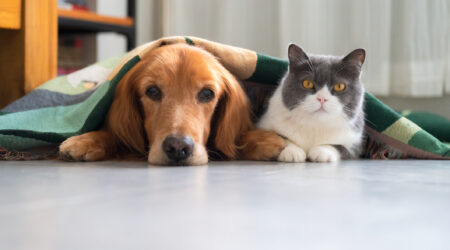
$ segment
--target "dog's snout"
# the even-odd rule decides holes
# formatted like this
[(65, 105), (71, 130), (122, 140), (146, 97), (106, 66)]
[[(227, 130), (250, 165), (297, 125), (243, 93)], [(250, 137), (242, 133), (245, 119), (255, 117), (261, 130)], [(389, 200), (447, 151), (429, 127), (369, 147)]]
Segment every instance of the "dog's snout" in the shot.
[(190, 156), (191, 156), (193, 152), (194, 144), (193, 140), (189, 137), (185, 136), (168, 136), (163, 142), (162, 144), (163, 150), (169, 159), (178, 162), (186, 159)]

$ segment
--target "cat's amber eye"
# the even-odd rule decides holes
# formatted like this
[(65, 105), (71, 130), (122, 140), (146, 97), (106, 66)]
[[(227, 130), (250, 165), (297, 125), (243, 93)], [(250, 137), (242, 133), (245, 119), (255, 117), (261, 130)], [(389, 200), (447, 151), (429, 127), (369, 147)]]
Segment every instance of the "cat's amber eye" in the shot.
[(344, 83), (338, 83), (333, 86), (333, 90), (337, 92), (343, 91), (345, 88), (346, 87)]
[(302, 86), (307, 89), (311, 89), (315, 86), (314, 85), (313, 81), (309, 80), (305, 80), (302, 82)]

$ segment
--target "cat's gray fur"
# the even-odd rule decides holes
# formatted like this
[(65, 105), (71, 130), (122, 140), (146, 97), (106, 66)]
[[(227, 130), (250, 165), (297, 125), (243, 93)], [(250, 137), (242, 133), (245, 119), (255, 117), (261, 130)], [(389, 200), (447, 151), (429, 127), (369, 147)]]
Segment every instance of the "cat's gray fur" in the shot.
[[(289, 119), (289, 114), (294, 115), (293, 111), (299, 108), (309, 96), (316, 95), (325, 85), (328, 89), (330, 95), (337, 98), (342, 106), (342, 115), (349, 124), (351, 131), (362, 137), (362, 133), (364, 128), (364, 115), (362, 102), (364, 97), (364, 87), (360, 80), (361, 68), (365, 59), (365, 51), (361, 49), (354, 50), (345, 57), (314, 55), (308, 55), (297, 45), (291, 44), (288, 51), (289, 63), (289, 68), (279, 87), (279, 97), (286, 110), (286, 115), (285, 119)], [(338, 158), (355, 158), (361, 153), (361, 139), (349, 144), (331, 144), (339, 154)], [(267, 122), (274, 117), (266, 117), (279, 112), (273, 108), (270, 110), (270, 105), (275, 106), (276, 100), (271, 100), (268, 111), (263, 117), (260, 123), (260, 127), (274, 130), (290, 139), (288, 133), (284, 134), (279, 132), (284, 128), (273, 129), (278, 125)], [(337, 92), (333, 90), (333, 85), (337, 83), (346, 83), (345, 91)], [(305, 89), (301, 83), (305, 80), (312, 80), (314, 83), (314, 89)], [(319, 114), (322, 118), (318, 118), (317, 123), (326, 122), (326, 114)], [(271, 99), (277, 98), (277, 91)], [(296, 117), (298, 120), (302, 123), (301, 118)], [(303, 149), (306, 151), (310, 149)]]

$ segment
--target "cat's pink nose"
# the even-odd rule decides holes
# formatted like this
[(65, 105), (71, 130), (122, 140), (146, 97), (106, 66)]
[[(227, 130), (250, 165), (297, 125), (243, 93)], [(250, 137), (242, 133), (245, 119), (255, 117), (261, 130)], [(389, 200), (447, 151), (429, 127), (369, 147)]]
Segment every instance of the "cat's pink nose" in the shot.
[(329, 100), (324, 97), (318, 97), (316, 98), (321, 104), (322, 105)]

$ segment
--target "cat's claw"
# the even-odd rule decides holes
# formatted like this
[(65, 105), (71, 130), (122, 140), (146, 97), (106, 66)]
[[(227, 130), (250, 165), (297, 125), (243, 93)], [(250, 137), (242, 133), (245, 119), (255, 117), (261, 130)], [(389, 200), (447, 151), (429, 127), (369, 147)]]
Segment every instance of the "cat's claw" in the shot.
[(340, 157), (339, 152), (333, 146), (327, 145), (319, 145), (321, 146), (316, 146), (309, 150), (308, 155), (308, 159), (312, 161), (313, 162), (335, 162), (339, 161)]
[(306, 158), (306, 154), (304, 150), (292, 143), (288, 143), (288, 144), (281, 152), (277, 159), (278, 161), (285, 162), (305, 162)]

